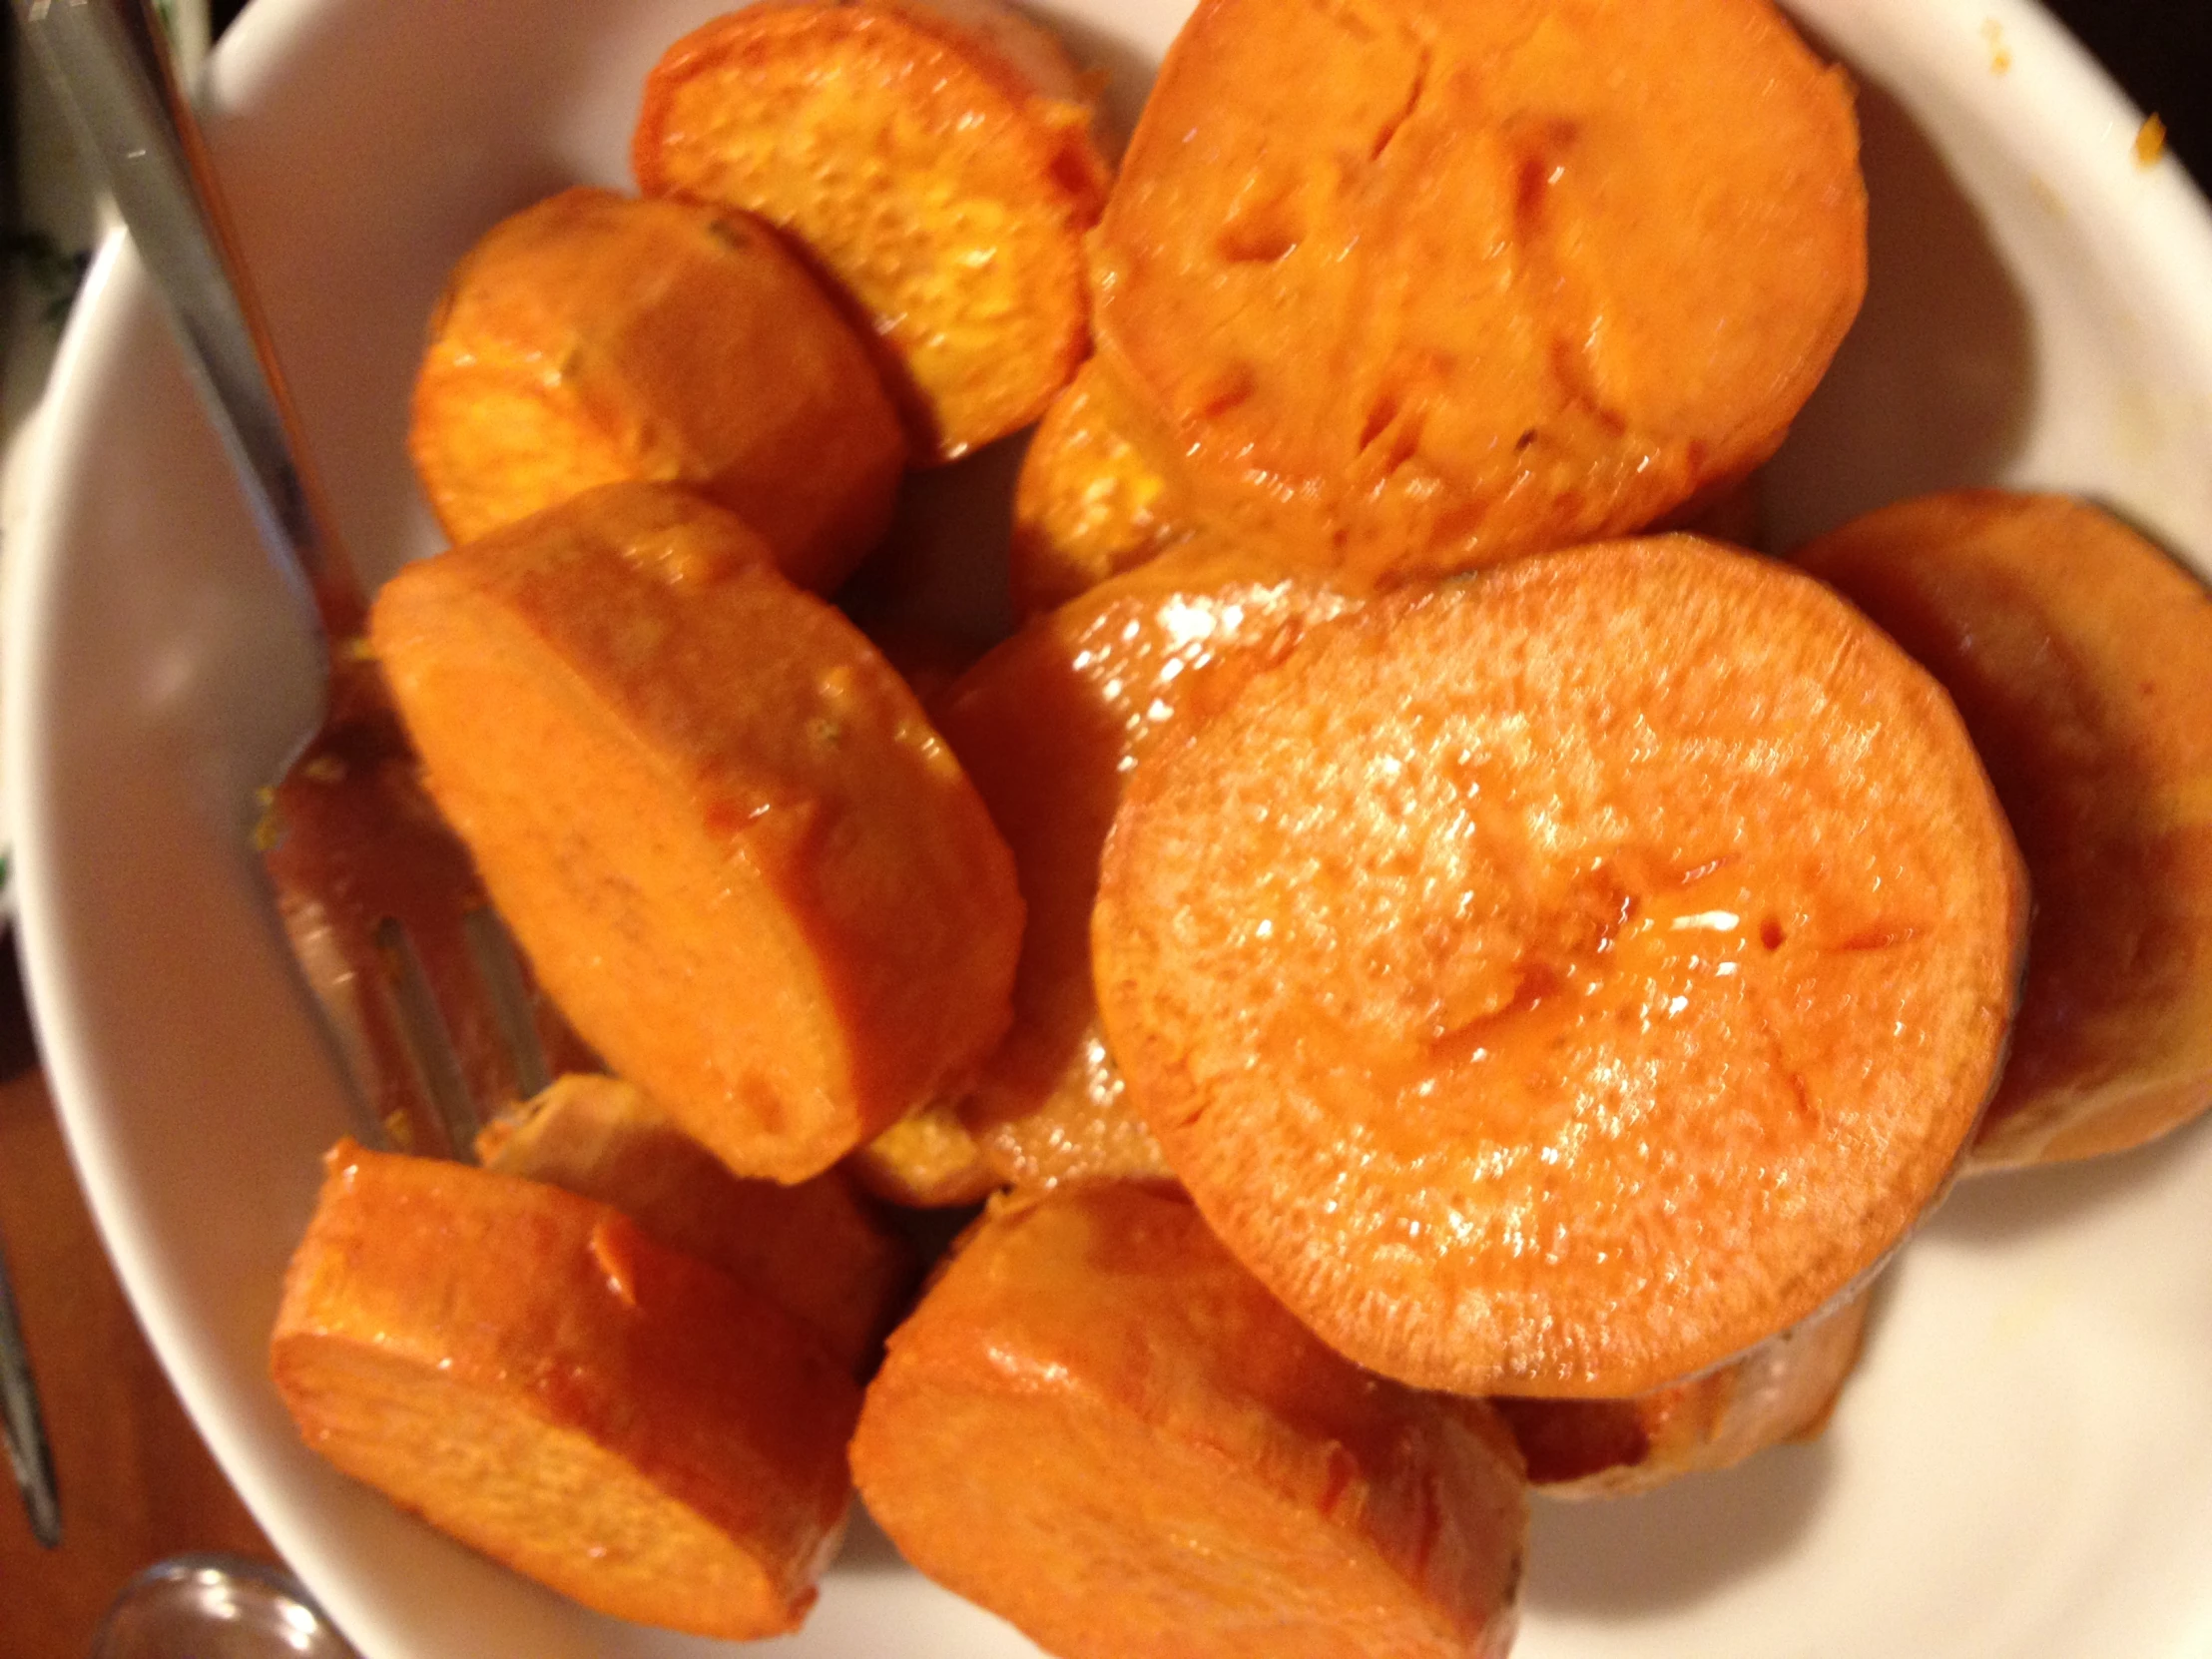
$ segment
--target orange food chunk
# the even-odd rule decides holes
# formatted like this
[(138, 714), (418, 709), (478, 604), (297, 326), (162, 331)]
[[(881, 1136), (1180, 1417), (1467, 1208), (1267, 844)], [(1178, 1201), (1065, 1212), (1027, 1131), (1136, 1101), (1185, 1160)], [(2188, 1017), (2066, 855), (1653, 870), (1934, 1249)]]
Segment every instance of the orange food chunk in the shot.
[(477, 1154), (486, 1169), (554, 1186), (620, 1209), (657, 1242), (721, 1270), (742, 1285), (776, 1302), (818, 1337), (829, 1352), (856, 1373), (871, 1365), (897, 1304), (917, 1276), (907, 1245), (881, 1223), (838, 1170), (793, 1186), (737, 1177), (627, 1082), (600, 1074), (565, 1075), (511, 1116), (497, 1120), (477, 1137)]
[(876, 331), (893, 387), (904, 395), (917, 456), (946, 461), (1031, 422), (1074, 371), (1088, 344), (1081, 240), (1103, 203), (1107, 169), (1090, 136), (1090, 110), (1055, 40), (1002, 7), (963, 7), (958, 22), (928, 7), (881, 1), (751, 5), (708, 24), (673, 46), (649, 77), (633, 145), (633, 171), (644, 192), (741, 207), (770, 219), (801, 243)]
[(1123, 1098), (1123, 1082), (1100, 1033), (1091, 982), (1090, 923), (1102, 846), (1132, 768), (1180, 713), (1219, 695), (1230, 678), (1286, 649), (1302, 627), (1352, 602), (1317, 579), (1289, 575), (1261, 556), (1212, 544), (1194, 543), (1089, 590), (1001, 644), (932, 705), (933, 718), (974, 782), (1013, 853), (1028, 920), (1013, 991), (1014, 1023), (962, 1107), (984, 1153), (1005, 1180), (1028, 1185), (1101, 1178), (1166, 1178), (1168, 1171), (1153, 1135)]
[(413, 398), (409, 453), (449, 538), (467, 542), (597, 484), (633, 479), (687, 483), (742, 516), (767, 539), (788, 576), (825, 592), (841, 580), (884, 532), (906, 454), (902, 430), (865, 345), (813, 276), (769, 229), (747, 215), (575, 188), (497, 225), (455, 269), (435, 317)]
[(1095, 927), (1095, 980), (1108, 1041), (1173, 1167), (1227, 1245), (1323, 1337), (1356, 1361), (1414, 1384), (1477, 1393), (1622, 1398), (1687, 1378), (1810, 1316), (1881, 1261), (1945, 1184), (1993, 1083), (2019, 968), (2026, 888), (1995, 797), (1942, 690), (1847, 604), (1789, 568), (1684, 536), (1579, 548), (1374, 603), (1320, 626), (1188, 738), (1141, 761), (1106, 846)]
[(886, 1128), (850, 1155), (845, 1166), (865, 1189), (886, 1201), (914, 1208), (945, 1208), (975, 1203), (1001, 1184), (956, 1108), (940, 1100), (923, 1106)]
[(1850, 91), (1762, 0), (1202, 0), (1165, 61), (1093, 244), (1098, 344), (1173, 437), (1196, 496), (1278, 532), (1315, 561), (1375, 580), (1449, 570), (1634, 529), (1773, 452), (1855, 317), (1865, 285), (1865, 204)]
[(795, 1630), (816, 1597), (815, 1580), (839, 1538), (850, 1492), (843, 1449), (859, 1404), (856, 1384), (784, 1310), (704, 1265), (655, 1243), (617, 1210), (552, 1188), (449, 1162), (374, 1154), (344, 1142), (332, 1153), (316, 1212), (289, 1268), (270, 1356), (275, 1382), (307, 1444), (330, 1461), (471, 1546), (600, 1612), (705, 1635), (746, 1640)]
[(1102, 358), (1089, 358), (1043, 415), (1025, 453), (1014, 498), (1009, 577), (1016, 614), (1027, 618), (1062, 603), (1111, 576), (1151, 558), (1184, 536), (1189, 527), (1172, 457), (1151, 433)]
[(1862, 1348), (1868, 1299), (1861, 1292), (1735, 1361), (1696, 1379), (1628, 1400), (1495, 1398), (1491, 1401), (1521, 1447), (1532, 1485), (1549, 1496), (1565, 1498), (1620, 1496), (1651, 1490), (1682, 1474), (1726, 1468), (1773, 1444), (1816, 1437), (1824, 1429)]
[(1962, 490), (1899, 504), (1864, 517), (1800, 550), (1795, 560), (1861, 606), (1943, 684), (1959, 708), (2020, 843), (2036, 896), (2026, 978), (2008, 1060), (1970, 1161), (1981, 1168), (2085, 1157), (2138, 1145), (2200, 1114), (2212, 1100), (2212, 601), (2202, 582), (2119, 522), (2083, 503), (2055, 496)]
[(738, 520), (671, 487), (608, 486), (398, 573), (376, 598), (370, 630), (436, 802), (475, 855), (489, 891), (551, 994), (604, 1059), (738, 1173), (794, 1182), (817, 1174), (964, 1073), (1002, 1034), (1022, 915), (1008, 852), (964, 776), (899, 679), (842, 616), (782, 579)]
[(850, 1452), (856, 1479), (873, 1515), (918, 1569), (1012, 1622), (1062, 1659), (1316, 1659), (1503, 1656), (1511, 1639), (1526, 1509), (1520, 1468), (1511, 1440), (1484, 1406), (1418, 1394), (1365, 1375), (1319, 1343), (1222, 1250), (1187, 1203), (1137, 1188), (1103, 1187), (996, 1205), (893, 1339), (884, 1367), (870, 1386)]

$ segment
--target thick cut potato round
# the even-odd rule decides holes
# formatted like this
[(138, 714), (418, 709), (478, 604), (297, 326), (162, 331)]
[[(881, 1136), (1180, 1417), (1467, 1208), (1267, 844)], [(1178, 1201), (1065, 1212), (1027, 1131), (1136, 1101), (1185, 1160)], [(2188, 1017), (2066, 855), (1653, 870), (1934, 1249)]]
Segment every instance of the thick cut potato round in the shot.
[(1003, 1033), (1022, 914), (1009, 854), (960, 769), (898, 677), (841, 615), (783, 580), (739, 521), (677, 489), (612, 485), (398, 573), (376, 598), (369, 631), (438, 805), (475, 855), (488, 889), (551, 994), (606, 1061), (739, 1173), (790, 1182), (809, 1178), (957, 1080)]
[(1862, 607), (1943, 684), (1959, 707), (2020, 842), (2036, 895), (2026, 978), (2008, 1062), (1970, 1161), (1980, 1168), (2084, 1157), (2138, 1145), (2200, 1114), (2212, 1101), (2212, 597), (2200, 581), (2123, 525), (2084, 503), (2048, 496), (1970, 490), (1928, 497), (1873, 513), (1803, 548), (1794, 559)]
[(597, 1074), (565, 1074), (526, 1104), (481, 1131), (475, 1144), (479, 1161), (489, 1170), (551, 1185), (621, 1210), (658, 1242), (712, 1266), (786, 1309), (855, 1374), (870, 1370), (897, 1304), (918, 1277), (910, 1251), (836, 1169), (793, 1187), (738, 1177), (625, 1080)]
[(1694, 1380), (1626, 1400), (1492, 1398), (1523, 1453), (1533, 1487), (1549, 1497), (1566, 1498), (1626, 1496), (1656, 1488), (1683, 1474), (1727, 1468), (1776, 1443), (1814, 1438), (1824, 1430), (1861, 1351), (1870, 1303), (1864, 1290), (1734, 1361)]
[(622, 1618), (736, 1640), (793, 1631), (816, 1598), (815, 1581), (839, 1539), (850, 1492), (844, 1447), (860, 1402), (854, 1382), (783, 1309), (707, 1266), (659, 1245), (617, 1210), (550, 1187), (450, 1162), (374, 1154), (344, 1142), (332, 1155), (316, 1211), (289, 1268), (270, 1354), (274, 1382), (308, 1445), (335, 1464), (470, 1545), (590, 1607)]
[(1203, 0), (1164, 63), (1093, 247), (1099, 350), (1173, 433), (1196, 493), (1307, 548), (1308, 557), (1373, 579), (1447, 570), (1642, 527), (1710, 484), (1739, 476), (1775, 449), (1856, 315), (1865, 282), (1865, 205), (1850, 92), (1761, 0)]
[(955, 1105), (933, 1100), (906, 1115), (855, 1150), (843, 1166), (864, 1189), (887, 1202), (919, 1210), (973, 1205), (1002, 1183)]
[(1220, 1247), (1187, 1202), (1127, 1186), (999, 1203), (972, 1232), (914, 1314), (893, 1336), (884, 1368), (869, 1387), (850, 1455), (872, 1515), (919, 1570), (1012, 1622), (1062, 1659), (1501, 1659), (1511, 1642), (1526, 1510), (1518, 1453), (1487, 1406), (1415, 1393), (1365, 1375), (1317, 1341)]
[(1107, 578), (1144, 562), (1184, 537), (1191, 528), (1173, 460), (1155, 434), (1150, 433), (1101, 358), (1090, 358), (1046, 411), (1030, 441), (1017, 482), (1010, 547), (1010, 578), (1015, 614), (1027, 618), (1065, 602)]
[(767, 227), (743, 214), (575, 188), (497, 225), (456, 268), (440, 303), (414, 393), (408, 448), (448, 537), (467, 542), (597, 484), (633, 479), (685, 483), (739, 514), (767, 539), (786, 575), (826, 593), (849, 573), (887, 527), (906, 451), (898, 420), (864, 344), (812, 276)]
[(996, 7), (961, 7), (961, 22), (924, 6), (874, 0), (842, 4), (804, 1), (750, 5), (708, 24), (671, 47), (647, 81), (632, 163), (642, 191), (749, 209), (778, 225), (803, 246), (875, 331), (893, 388), (903, 395), (918, 457), (946, 461), (1034, 420), (1088, 348), (1081, 239), (1102, 208), (1107, 170), (1090, 136), (1090, 112), (1056, 42), (1011, 12), (969, 20)]
[(1109, 1043), (1173, 1167), (1229, 1247), (1330, 1343), (1384, 1376), (1463, 1392), (1619, 1398), (1676, 1382), (1812, 1315), (1881, 1261), (1946, 1182), (1994, 1080), (2018, 972), (2026, 890), (2004, 822), (1956, 715), (1936, 683), (1839, 598), (1791, 569), (1683, 536), (1585, 547), (1368, 605), (1322, 625), (1189, 737), (1140, 762), (1107, 843), (1094, 932), (1096, 986)]
[(1013, 989), (1013, 1026), (983, 1068), (962, 1109), (986, 1156), (1006, 1180), (1026, 1185), (1101, 1178), (1162, 1179), (1168, 1173), (1155, 1139), (1123, 1097), (1123, 1081), (1100, 1033), (1091, 979), (1090, 926), (1102, 846), (1133, 767), (1181, 712), (1224, 696), (1236, 677), (1286, 651), (1304, 626), (1354, 603), (1321, 581), (1288, 573), (1262, 556), (1195, 542), (1094, 588), (1027, 626), (967, 672), (933, 704), (931, 713), (1012, 849), (1028, 918)]

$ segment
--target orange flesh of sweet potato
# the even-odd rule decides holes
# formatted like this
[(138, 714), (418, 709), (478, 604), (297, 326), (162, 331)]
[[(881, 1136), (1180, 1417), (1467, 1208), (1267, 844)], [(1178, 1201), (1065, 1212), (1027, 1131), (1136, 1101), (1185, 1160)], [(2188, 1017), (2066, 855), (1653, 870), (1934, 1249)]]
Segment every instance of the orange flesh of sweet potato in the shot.
[(1267, 560), (1241, 551), (1194, 543), (1095, 588), (1028, 626), (963, 676), (931, 708), (940, 731), (964, 766), (1013, 852), (1028, 919), (1013, 991), (1014, 1025), (985, 1065), (962, 1110), (1002, 1178), (1025, 1185), (1098, 1178), (1164, 1179), (1168, 1173), (1155, 1139), (1123, 1097), (1123, 1082), (1100, 1034), (1091, 980), (1090, 923), (1102, 846), (1131, 770), (1181, 711), (1218, 693), (1227, 678), (1286, 649), (1302, 627), (1353, 602), (1318, 580), (1288, 575)]
[(1106, 578), (1155, 556), (1187, 533), (1187, 515), (1165, 446), (1149, 433), (1102, 359), (1091, 357), (1044, 413), (1025, 453), (1015, 492), (1009, 558), (1015, 614), (1026, 619), (1067, 601)]
[(850, 571), (886, 528), (905, 457), (903, 432), (866, 347), (814, 277), (768, 227), (740, 213), (669, 202), (640, 202), (581, 187), (565, 192), (500, 223), (456, 267), (440, 304), (413, 397), (409, 454), (451, 539), (469, 541), (594, 485), (635, 478), (688, 484), (744, 517), (769, 543), (793, 580), (826, 592)]
[(843, 1165), (864, 1189), (887, 1202), (918, 1209), (947, 1208), (975, 1203), (1002, 1183), (958, 1112), (949, 1102), (933, 1101), (904, 1116), (854, 1151)]
[(1224, 1252), (1185, 1202), (1137, 1188), (1108, 1186), (998, 1204), (974, 1230), (892, 1344), (866, 1399), (850, 1453), (871, 1513), (921, 1571), (1006, 1618), (1063, 1659), (1175, 1654), (1182, 1659), (1400, 1659), (1503, 1655), (1511, 1639), (1525, 1506), (1518, 1456), (1487, 1407), (1420, 1395), (1365, 1375), (1318, 1342)]
[(736, 519), (667, 487), (624, 484), (595, 492), (401, 572), (377, 596), (370, 631), (439, 806), (475, 854), (487, 887), (552, 995), (595, 1048), (737, 1172), (790, 1182), (816, 1175), (972, 1065), (1002, 1034), (1022, 915), (1009, 857), (978, 799), (902, 683), (841, 616), (780, 578)]
[(561, 1188), (619, 1209), (659, 1243), (718, 1269), (783, 1308), (819, 1338), (828, 1352), (857, 1374), (871, 1365), (898, 1301), (917, 1277), (909, 1248), (874, 1217), (838, 1170), (793, 1186), (737, 1177), (626, 1081), (601, 1075), (573, 1074), (560, 1078), (513, 1116), (498, 1120), (478, 1136), (477, 1153), (484, 1168)]
[[(918, 456), (946, 461), (1031, 422), (1074, 371), (1088, 344), (1081, 238), (1102, 207), (1106, 174), (1069, 72), (1062, 89), (1043, 88), (987, 35), (918, 8), (865, 0), (858, 4), (760, 4), (725, 15), (677, 43), (649, 76), (633, 145), (633, 169), (643, 192), (738, 206), (770, 219), (802, 244), (877, 332), (894, 388), (904, 392)], [(1049, 40), (1030, 41), (1040, 53), (1058, 57)]]
[(1768, 1341), (1737, 1361), (1689, 1382), (1626, 1400), (1493, 1398), (1491, 1402), (1511, 1431), (1524, 1456), (1532, 1486), (1552, 1497), (1575, 1498), (1629, 1495), (1653, 1489), (1682, 1474), (1726, 1468), (1771, 1445), (1819, 1435), (1861, 1351), (1869, 1305), (1864, 1292)]
[(1966, 490), (1899, 504), (1862, 518), (1800, 550), (1795, 561), (1857, 603), (1940, 681), (1958, 705), (2022, 847), (2036, 896), (2026, 975), (2009, 1057), (1969, 1164), (1997, 1167), (2087, 1156), (2136, 1146), (2197, 1115), (2212, 1101), (2212, 597), (2200, 581), (2117, 521), (2085, 504), (2057, 497)]
[(1942, 691), (1847, 604), (1788, 568), (1681, 536), (1580, 548), (1369, 605), (1319, 627), (1188, 739), (1139, 763), (1106, 848), (1094, 930), (1095, 981), (1109, 1044), (1176, 1172), (1230, 1248), (1334, 1347), (1386, 1376), (1459, 1392), (1621, 1397), (1676, 1382), (1812, 1315), (1879, 1262), (1943, 1187), (1993, 1083), (2017, 977), (2027, 895), (2005, 821)]
[(617, 1211), (554, 1189), (448, 1162), (372, 1154), (344, 1142), (333, 1154), (316, 1213), (290, 1267), (271, 1352), (272, 1375), (307, 1444), (333, 1463), (476, 1548), (600, 1612), (702, 1634), (744, 1639), (794, 1630), (815, 1597), (815, 1579), (839, 1538), (850, 1491), (843, 1448), (859, 1404), (856, 1385), (781, 1308), (647, 1237)]
[(1320, 561), (1372, 579), (1454, 569), (1633, 529), (1774, 450), (1855, 316), (1865, 283), (1865, 207), (1850, 94), (1842, 73), (1824, 69), (1765, 0), (1204, 0), (1168, 54), (1093, 244), (1098, 346), (1182, 441), (1194, 494), (1274, 526)]

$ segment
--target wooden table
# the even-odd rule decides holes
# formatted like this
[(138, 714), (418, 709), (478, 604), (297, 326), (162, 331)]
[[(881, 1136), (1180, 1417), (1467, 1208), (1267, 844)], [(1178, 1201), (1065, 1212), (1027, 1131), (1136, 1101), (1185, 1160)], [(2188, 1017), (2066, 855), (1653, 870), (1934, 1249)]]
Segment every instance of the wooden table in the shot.
[(227, 1550), (275, 1560), (274, 1552), (214, 1463), (156, 1363), (100, 1246), (66, 1153), (44, 1079), (36, 1069), (19, 1069), (30, 1056), (10, 945), (0, 943), (0, 1072), (15, 1072), (0, 1088), (0, 1223), (57, 1463), (64, 1527), (62, 1546), (50, 1552), (36, 1544), (10, 1481), (0, 1496), (0, 1654), (9, 1659), (82, 1659), (106, 1604), (135, 1572), (164, 1556), (187, 1550)]

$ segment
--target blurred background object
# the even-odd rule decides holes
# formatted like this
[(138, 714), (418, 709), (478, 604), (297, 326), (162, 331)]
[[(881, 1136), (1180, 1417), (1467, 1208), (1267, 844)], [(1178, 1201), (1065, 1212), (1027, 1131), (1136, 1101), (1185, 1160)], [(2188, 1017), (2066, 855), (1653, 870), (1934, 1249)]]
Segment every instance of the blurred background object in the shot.
[(88, 1659), (359, 1659), (297, 1582), (285, 1572), (250, 1558), (202, 1552), (161, 1561), (133, 1578), (123, 1589), (103, 1621)]

